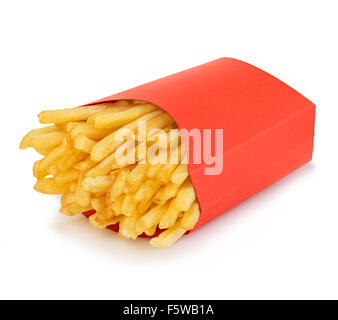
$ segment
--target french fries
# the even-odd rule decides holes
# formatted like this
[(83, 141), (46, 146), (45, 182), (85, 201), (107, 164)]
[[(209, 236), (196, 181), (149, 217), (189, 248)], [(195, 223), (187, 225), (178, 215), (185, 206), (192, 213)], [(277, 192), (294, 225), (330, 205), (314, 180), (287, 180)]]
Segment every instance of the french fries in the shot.
[(61, 144), (65, 137), (66, 136), (64, 132), (58, 131), (53, 131), (55, 132), (51, 132), (31, 137), (31, 143), (33, 148), (37, 150), (40, 148), (49, 148), (54, 147), (60, 144)]
[(19, 146), (20, 149), (25, 149), (31, 147), (32, 147), (32, 138), (41, 136), (44, 134), (50, 133), (53, 132), (58, 132), (59, 130), (57, 126), (53, 125), (51, 126), (49, 126), (41, 128), (34, 129), (27, 133), (21, 141), (20, 145)]
[(54, 178), (44, 178), (42, 179), (38, 179), (34, 187), (35, 190), (46, 194), (64, 194), (69, 192), (69, 185), (64, 183), (57, 183)]
[(119, 112), (113, 113), (100, 114), (95, 117), (94, 122), (94, 126), (97, 128), (117, 128), (130, 122), (149, 112), (154, 110), (156, 107), (151, 104), (142, 104), (137, 106), (128, 108), (128, 109)]
[(45, 124), (52, 123), (56, 124), (60, 123), (64, 123), (73, 121), (77, 121), (86, 120), (89, 115), (96, 113), (100, 111), (105, 110), (114, 105), (107, 103), (95, 105), (66, 109), (42, 111), (38, 116), (40, 123)]
[[(118, 101), (60, 110), (43, 111), (38, 115), (40, 123), (52, 125), (32, 130), (24, 136), (20, 144), (20, 149), (33, 148), (44, 157), (34, 163), (33, 174), (37, 179), (34, 189), (42, 193), (51, 194), (62, 194), (60, 213), (71, 216), (91, 210), (96, 210), (89, 218), (90, 224), (95, 228), (101, 229), (114, 224), (119, 224), (118, 235), (123, 238), (135, 239), (144, 235), (151, 237), (150, 244), (155, 247), (167, 248), (171, 246), (187, 232), (194, 228), (199, 218), (200, 210), (188, 171), (187, 166), (183, 161), (186, 155), (180, 133), (173, 119), (165, 112), (149, 102), (120, 100)], [(164, 162), (153, 161), (159, 153), (164, 152)], [(126, 130), (137, 136), (132, 140), (125, 134)], [(156, 151), (156, 155), (147, 156), (149, 150)], [(129, 157), (127, 152), (134, 152), (136, 157)], [(138, 125), (145, 124), (145, 128)], [(123, 162), (123, 158), (129, 161)]]
[(92, 160), (98, 162), (102, 161), (103, 159), (114, 151), (115, 151), (118, 146), (124, 142), (117, 138), (121, 132), (121, 130), (129, 130), (133, 131), (133, 132), (137, 130), (138, 122), (141, 121), (148, 121), (158, 116), (161, 116), (163, 113), (160, 109), (149, 113), (139, 118), (117, 130), (108, 135), (101, 140), (97, 143), (95, 145), (91, 151), (90, 155)]
[(179, 239), (185, 234), (187, 230), (183, 228), (179, 227), (179, 222), (178, 225), (170, 228), (163, 232), (157, 237), (153, 238), (150, 240), (150, 244), (155, 247), (163, 248), (167, 248), (170, 247)]
[(54, 177), (55, 182), (60, 183), (68, 183), (73, 181), (77, 181), (80, 176), (80, 171), (76, 169), (72, 168), (69, 169), (64, 171), (63, 171), (55, 175), (55, 179)]
[(82, 151), (86, 153), (90, 153), (91, 149), (95, 144), (96, 142), (93, 140), (84, 135), (76, 135), (74, 139), (74, 148), (78, 150)]

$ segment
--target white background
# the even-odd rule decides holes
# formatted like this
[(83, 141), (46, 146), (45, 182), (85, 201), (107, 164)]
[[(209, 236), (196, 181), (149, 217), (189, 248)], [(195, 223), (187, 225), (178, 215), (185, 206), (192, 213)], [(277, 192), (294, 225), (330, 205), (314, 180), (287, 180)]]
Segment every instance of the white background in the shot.
[[(338, 216), (337, 193), (338, 175), (337, 126), (338, 116), (337, 93), (338, 57), (337, 42), (338, 26), (336, 1), (70, 1), (32, 1), (2, 1), (0, 5), (1, 170), (0, 271), (0, 298), (78, 298), (131, 299), (136, 298), (217, 299), (338, 298)], [(314, 157), (312, 162), (177, 243), (172, 249), (154, 249), (144, 240), (134, 241), (121, 239), (111, 231), (94, 230), (82, 216), (71, 218), (58, 213), (59, 197), (39, 194), (33, 190), (32, 164), (38, 157), (32, 150), (18, 151), (20, 138), (31, 128), (39, 126), (36, 115), (40, 110), (76, 106), (222, 56), (229, 56), (244, 60), (266, 70), (298, 90), (317, 105)]]

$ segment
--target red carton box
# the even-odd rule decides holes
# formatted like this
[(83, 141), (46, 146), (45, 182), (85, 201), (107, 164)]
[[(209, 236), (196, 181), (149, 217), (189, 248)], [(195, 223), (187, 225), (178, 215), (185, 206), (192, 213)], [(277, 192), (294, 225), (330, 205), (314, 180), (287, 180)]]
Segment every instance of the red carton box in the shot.
[[(205, 160), (200, 163), (189, 163), (188, 168), (201, 210), (200, 218), (195, 228), (195, 230), (273, 183), (312, 159), (314, 131), (315, 105), (293, 89), (271, 75), (247, 63), (231, 58), (223, 58), (207, 63), (90, 103), (106, 102), (122, 99), (147, 101), (159, 106), (169, 113), (177, 123), (179, 128), (205, 130), (223, 129), (222, 154), (222, 171), (215, 175), (208, 175), (205, 170), (211, 166)], [(185, 142), (188, 146), (189, 137), (184, 136)], [(115, 231), (119, 226), (111, 226)], [(189, 152), (190, 158), (193, 152)]]

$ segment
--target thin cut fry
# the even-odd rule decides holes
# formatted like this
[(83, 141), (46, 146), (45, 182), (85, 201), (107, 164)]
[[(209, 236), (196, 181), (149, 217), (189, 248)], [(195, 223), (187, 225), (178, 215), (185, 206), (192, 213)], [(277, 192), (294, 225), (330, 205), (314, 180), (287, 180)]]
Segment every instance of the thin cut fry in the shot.
[(34, 129), (32, 130), (24, 136), (20, 143), (19, 148), (21, 149), (25, 149), (33, 146), (31, 140), (33, 137), (52, 132), (57, 132), (60, 130), (54, 125), (51, 126), (49, 126), (41, 128)]
[(34, 149), (40, 154), (44, 156), (46, 156), (55, 148), (51, 147), (47, 147), (35, 146)]
[(94, 228), (103, 229), (110, 225), (111, 225), (115, 224), (119, 222), (120, 218), (119, 216), (106, 217), (102, 212), (98, 212), (96, 213), (95, 213), (89, 217), (89, 220), (91, 224)]
[(112, 203), (118, 199), (123, 192), (125, 183), (129, 170), (125, 169), (122, 169), (119, 174), (116, 178), (114, 182), (111, 186), (107, 192), (107, 204), (108, 206)]
[[(125, 195), (126, 194), (122, 194), (116, 201), (112, 203), (109, 207), (114, 213), (117, 216), (122, 214), (122, 206), (124, 201)], [(108, 206), (108, 203), (107, 204)]]
[(81, 172), (77, 185), (75, 194), (76, 196), (76, 203), (81, 206), (87, 206), (90, 204), (91, 198), (90, 192), (84, 190), (83, 185), (84, 176), (84, 172)]
[(58, 159), (57, 163), (57, 167), (58, 171), (63, 171), (67, 170), (72, 167), (75, 163), (82, 161), (85, 157), (87, 155), (83, 152), (78, 150), (71, 149), (66, 152)]
[(72, 181), (77, 181), (80, 176), (80, 171), (73, 168), (71, 168), (67, 170), (59, 173), (55, 176), (55, 182), (60, 183), (68, 183)]
[(128, 109), (129, 107), (130, 109), (130, 105), (126, 105), (122, 106), (115, 105), (116, 104), (115, 102), (113, 107), (109, 108), (106, 110), (102, 111), (89, 115), (87, 119), (87, 123), (92, 124), (94, 125), (96, 117), (104, 116), (105, 115), (109, 115), (123, 111)]
[(187, 211), (195, 200), (196, 196), (190, 180), (187, 180), (181, 187), (177, 195), (171, 202), (168, 209), (162, 218), (159, 227), (162, 229), (173, 227), (175, 223), (181, 212)]
[(132, 192), (133, 193), (137, 191), (146, 179), (147, 177), (148, 164), (139, 164), (135, 166), (135, 167), (128, 175), (126, 181), (126, 185), (128, 192)]
[(70, 192), (72, 193), (67, 193), (62, 196), (61, 199), (61, 203), (62, 207), (66, 207), (72, 203), (76, 202), (75, 201), (75, 193), (74, 193)]
[(88, 117), (90, 115), (106, 109), (109, 107), (109, 103), (100, 104), (89, 106), (72, 108), (68, 109), (63, 109), (55, 110), (43, 111), (38, 115), (40, 123), (44, 124), (53, 123), (62, 123), (72, 121), (77, 121), (86, 120)]
[(156, 182), (152, 180), (148, 179), (149, 180), (146, 180), (144, 184), (142, 184), (135, 194), (134, 198), (136, 202), (146, 202), (152, 198), (154, 196), (161, 186), (161, 185)]
[(117, 128), (130, 122), (149, 112), (153, 111), (156, 107), (151, 104), (141, 104), (127, 109), (120, 112), (100, 115), (96, 116), (94, 122), (94, 126), (97, 128)]
[(161, 168), (161, 164), (154, 164), (153, 166), (152, 164), (148, 170), (147, 174), (148, 178), (155, 179), (157, 175)]
[(138, 235), (137, 234), (135, 229), (135, 225), (137, 220), (139, 216), (139, 213), (136, 213), (130, 216), (123, 216), (120, 218), (119, 229), (118, 235), (123, 238), (125, 238), (136, 239)]
[(181, 229), (182, 228), (188, 230), (192, 230), (196, 224), (199, 218), (200, 212), (199, 206), (197, 202), (195, 201), (192, 205), (188, 211), (184, 212), (184, 213), (179, 225)]
[(62, 213), (66, 215), (73, 216), (77, 214), (79, 214), (83, 212), (88, 211), (92, 209), (90, 205), (85, 206), (81, 206), (76, 203), (72, 203), (66, 206), (61, 208), (60, 211)]
[(84, 135), (77, 135), (74, 139), (74, 143), (73, 145), (75, 149), (88, 153), (90, 153), (90, 152), (92, 148), (95, 144), (96, 142), (93, 140)]
[(155, 196), (153, 200), (155, 203), (163, 205), (161, 204), (163, 204), (168, 200), (174, 197), (177, 193), (179, 188), (175, 185), (173, 183), (169, 183), (165, 185), (161, 187), (161, 188)]
[(157, 226), (155, 225), (153, 226), (147, 230), (144, 231), (144, 233), (148, 236), (153, 236), (157, 229)]
[(62, 143), (62, 142), (65, 137), (65, 133), (60, 131), (53, 131), (55, 132), (51, 132), (31, 137), (31, 142), (32, 146), (34, 149), (54, 147)]
[(99, 197), (97, 198), (93, 198), (91, 201), (91, 205), (96, 212), (101, 211), (105, 208), (106, 204), (105, 197)]
[(36, 177), (41, 178), (45, 177), (48, 173), (47, 170), (50, 165), (59, 158), (63, 156), (66, 152), (70, 150), (70, 147), (67, 145), (62, 145), (58, 147), (57, 147), (50, 152), (46, 157), (40, 160), (36, 166), (35, 170), (36, 172)]
[(137, 139), (145, 141), (149, 133), (154, 129), (162, 129), (169, 125), (173, 124), (174, 122), (170, 115), (164, 112), (163, 112), (158, 115), (157, 116), (152, 118), (148, 121), (147, 122), (147, 126), (145, 132), (138, 132), (138, 135)]
[(97, 163), (91, 160), (89, 156), (87, 156), (84, 160), (74, 164), (72, 167), (80, 171), (86, 171), (93, 167), (97, 165)]
[(150, 240), (150, 244), (154, 247), (163, 248), (167, 248), (172, 246), (177, 240), (183, 236), (186, 231), (186, 230), (177, 226), (173, 226), (175, 227), (170, 228), (163, 232), (157, 237), (153, 238)]
[(46, 194), (62, 194), (67, 193), (71, 190), (69, 190), (69, 186), (68, 184), (64, 184), (56, 183), (54, 179), (52, 178), (45, 178), (43, 179), (38, 179), (34, 187), (35, 190)]
[(170, 180), (174, 185), (179, 186), (183, 183), (188, 176), (187, 164), (180, 164), (174, 171), (171, 176), (170, 179)]
[(95, 140), (99, 140), (103, 138), (109, 134), (114, 130), (112, 129), (99, 129), (95, 128), (92, 124), (84, 123), (77, 123), (67, 134), (67, 140), (69, 144), (72, 144), (77, 136), (79, 135), (83, 135), (90, 139)]
[(126, 216), (130, 216), (134, 213), (137, 206), (137, 203), (134, 199), (133, 195), (131, 193), (127, 193), (124, 199), (124, 201), (121, 210), (121, 214), (125, 215)]
[(136, 226), (136, 232), (137, 234), (141, 234), (152, 227), (157, 225), (160, 222), (161, 218), (168, 208), (168, 204), (164, 205), (158, 205), (154, 207), (151, 209), (137, 221)]
[(83, 190), (88, 191), (92, 192), (90, 193), (106, 192), (112, 183), (112, 176), (99, 176), (95, 177), (86, 177), (84, 178), (82, 186), (83, 186)]
[(118, 165), (116, 163), (115, 154), (113, 153), (102, 161), (98, 163), (95, 162), (91, 160), (90, 161), (95, 164), (86, 174), (86, 176), (90, 176), (93, 177), (99, 175), (105, 175), (107, 174), (114, 169), (118, 169)]
[(171, 175), (173, 172), (177, 167), (180, 160), (180, 147), (175, 147), (168, 156), (168, 163), (160, 165), (160, 169), (155, 179), (158, 183), (163, 184), (169, 183)]

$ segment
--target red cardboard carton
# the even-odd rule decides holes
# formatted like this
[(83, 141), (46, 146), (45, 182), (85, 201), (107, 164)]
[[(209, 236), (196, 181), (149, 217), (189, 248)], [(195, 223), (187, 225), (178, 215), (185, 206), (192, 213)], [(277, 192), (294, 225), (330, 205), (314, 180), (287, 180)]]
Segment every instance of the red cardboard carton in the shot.
[[(204, 161), (200, 163), (189, 163), (188, 168), (201, 210), (200, 218), (195, 228), (195, 230), (273, 183), (304, 164), (311, 160), (313, 147), (315, 107), (313, 103), (284, 83), (271, 75), (247, 63), (231, 58), (222, 58), (185, 71), (118, 93), (91, 103), (105, 102), (123, 99), (148, 101), (162, 108), (170, 114), (177, 123), (178, 127), (190, 130), (197, 128), (201, 131), (207, 129), (223, 129), (222, 154), (223, 170), (217, 175), (207, 175), (205, 169), (211, 166)], [(117, 230), (119, 226), (110, 226), (110, 229)], [(184, 137), (187, 146), (189, 137)]]

